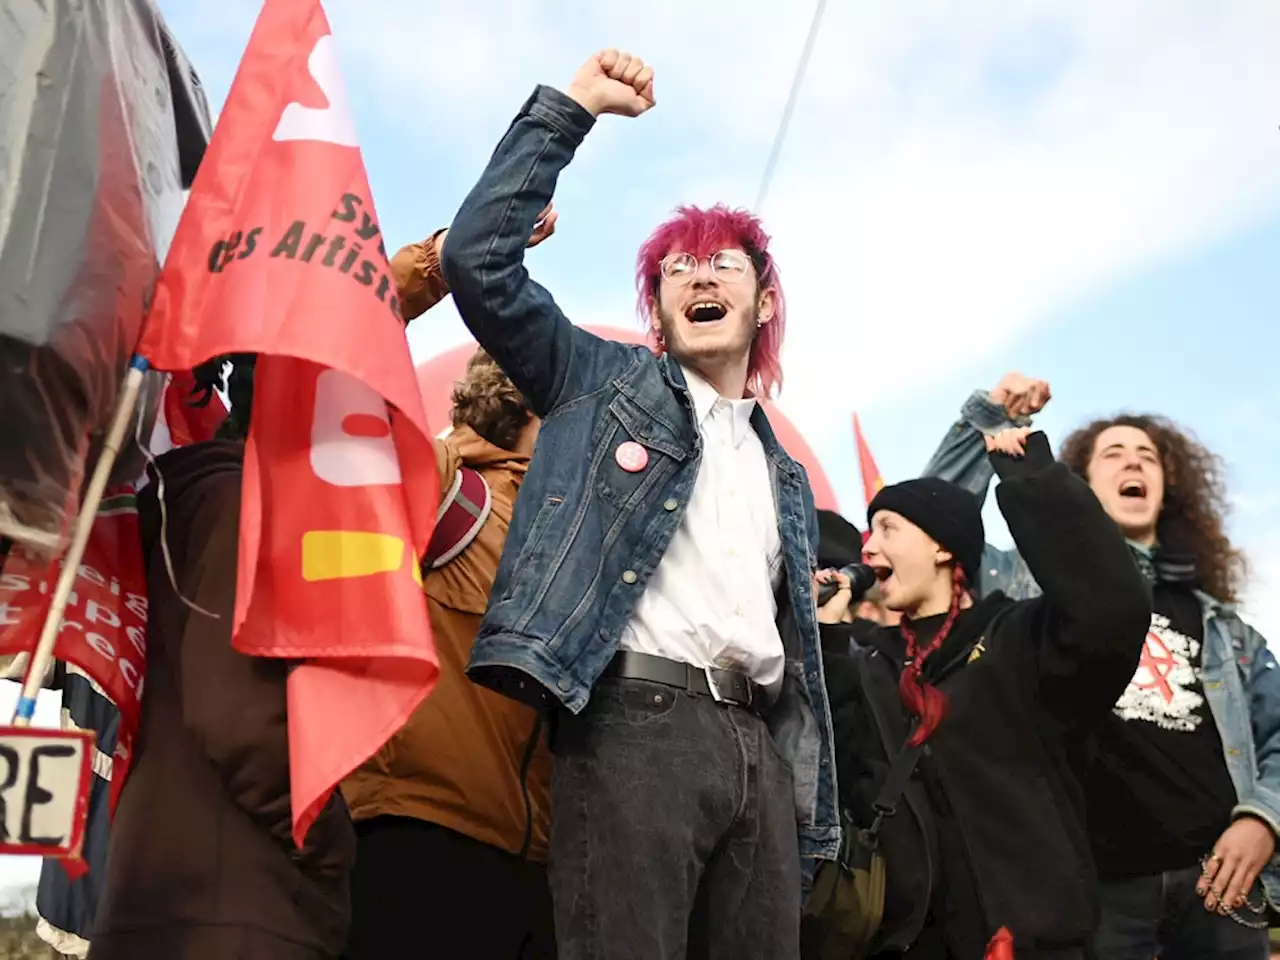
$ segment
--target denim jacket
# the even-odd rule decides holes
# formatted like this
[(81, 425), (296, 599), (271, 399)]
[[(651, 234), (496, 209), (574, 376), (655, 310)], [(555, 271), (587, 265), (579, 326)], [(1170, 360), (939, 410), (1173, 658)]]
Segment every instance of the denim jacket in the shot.
[[(479, 343), (494, 357), (542, 420), (535, 454), (519, 494), (503, 554), (468, 670), (473, 680), (536, 706), (562, 705), (575, 713), (586, 705), (594, 683), (618, 648), (620, 635), (683, 517), (701, 461), (702, 446), (686, 381), (678, 365), (637, 346), (606, 341), (570, 323), (546, 289), (529, 278), (522, 256), (537, 215), (552, 198), (559, 175), (595, 121), (587, 111), (559, 91), (539, 86), (524, 105), (459, 211), (444, 243), (442, 266), (461, 316)], [(839, 841), (831, 726), (811, 584), (818, 534), (812, 494), (804, 469), (782, 450), (762, 409), (751, 416), (768, 461), (783, 551), (785, 582), (778, 594), (779, 626), (787, 656), (783, 684), (768, 719), (773, 738), (792, 769), (803, 874), (810, 878), (820, 859), (834, 859)], [(644, 445), (649, 456), (645, 468), (631, 473), (615, 463), (614, 451), (627, 440)]]
[[(1238, 797), (1232, 816), (1251, 815), (1263, 820), (1280, 837), (1280, 670), (1262, 635), (1243, 621), (1233, 607), (1199, 592), (1204, 621), (1204, 641), (1201, 676), (1210, 710), (1222, 740), (1227, 767)], [(991, 401), (985, 392), (977, 391), (963, 405), (960, 419), (949, 431), (923, 472), (957, 483), (984, 501), (992, 475), (982, 436), (1008, 427), (1029, 425), (1027, 418), (1010, 421), (1004, 407)], [(983, 555), (982, 592), (999, 589), (1018, 600), (1040, 594), (1039, 588), (1017, 550), (1002, 551), (987, 544)], [(1280, 851), (1262, 873), (1264, 889), (1273, 908), (1280, 909)]]

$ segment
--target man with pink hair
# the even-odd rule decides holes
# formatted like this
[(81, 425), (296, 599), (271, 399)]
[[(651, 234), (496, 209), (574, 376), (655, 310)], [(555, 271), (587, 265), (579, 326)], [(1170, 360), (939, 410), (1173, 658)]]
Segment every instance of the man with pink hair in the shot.
[(545, 214), (560, 174), (600, 113), (637, 116), (653, 106), (653, 72), (638, 58), (609, 49), (589, 58), (564, 92), (539, 86), (517, 115), (448, 232), (441, 258), (460, 315), (543, 421), (468, 671), (474, 681), (546, 710), (552, 721), (554, 762), (549, 869), (559, 953), (566, 960), (619, 960), (714, 956), (767, 960), (798, 958), (802, 895), (820, 860), (836, 856), (839, 838), (831, 731), (811, 585), (819, 529), (806, 473), (780, 446), (757, 399), (778, 389), (785, 309), (777, 268), (758, 220), (742, 210), (682, 208), (645, 243), (638, 257), (639, 306), (651, 333), (651, 349), (605, 341), (573, 325), (523, 267), (523, 240)]

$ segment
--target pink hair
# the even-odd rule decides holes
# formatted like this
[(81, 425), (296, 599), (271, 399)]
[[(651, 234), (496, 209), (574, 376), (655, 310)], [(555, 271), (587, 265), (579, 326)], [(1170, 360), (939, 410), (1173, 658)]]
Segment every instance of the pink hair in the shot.
[(702, 258), (728, 245), (741, 247), (750, 257), (756, 269), (760, 292), (772, 289), (775, 300), (774, 317), (760, 329), (752, 345), (748, 366), (747, 394), (758, 397), (769, 397), (781, 390), (782, 378), (780, 355), (785, 329), (785, 303), (776, 264), (768, 250), (769, 239), (759, 219), (746, 210), (732, 210), (721, 203), (707, 210), (692, 206), (678, 207), (673, 218), (659, 226), (642, 246), (637, 256), (636, 275), (639, 315), (645, 324), (650, 348), (659, 355), (666, 349), (652, 326), (651, 303), (656, 300), (661, 276), (660, 261), (676, 249)]

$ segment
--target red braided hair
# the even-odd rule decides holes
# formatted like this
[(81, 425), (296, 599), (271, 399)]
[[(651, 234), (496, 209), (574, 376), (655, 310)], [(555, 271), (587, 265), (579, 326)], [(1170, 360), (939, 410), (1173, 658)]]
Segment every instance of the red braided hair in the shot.
[(920, 676), (923, 665), (928, 656), (942, 644), (951, 630), (960, 611), (961, 600), (966, 590), (966, 578), (958, 565), (953, 568), (952, 600), (947, 616), (941, 628), (923, 650), (919, 648), (917, 638), (906, 615), (902, 618), (900, 629), (906, 641), (906, 655), (908, 662), (900, 677), (900, 696), (908, 712), (919, 719), (919, 723), (909, 742), (914, 746), (921, 744), (933, 733), (943, 718), (946, 710), (946, 699), (942, 692), (932, 685), (921, 682)]

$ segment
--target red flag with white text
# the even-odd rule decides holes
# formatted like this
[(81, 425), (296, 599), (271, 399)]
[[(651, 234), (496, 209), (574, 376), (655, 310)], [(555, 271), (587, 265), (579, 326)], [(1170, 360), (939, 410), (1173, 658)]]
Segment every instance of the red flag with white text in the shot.
[(438, 482), (428, 428), (366, 175), (338, 66), (333, 37), (319, 0), (266, 0), (193, 187), (163, 271), (139, 353), (162, 370), (188, 370), (216, 355), (258, 353), (251, 427), (244, 464), (234, 646), (246, 654), (290, 659), (288, 698), (294, 837), (299, 844), (339, 780), (375, 752), (433, 688), (438, 669), (418, 573), (438, 504)]
[[(128, 485), (108, 491), (100, 503), (58, 632), (54, 657), (80, 669), (119, 710), (120, 720), (111, 767), (110, 810), (114, 809), (132, 761), (134, 737), (139, 723), (146, 665), (147, 596), (135, 493)], [(50, 563), (18, 543), (0, 567), (0, 655), (30, 654), (37, 644), (62, 567), (62, 559)]]

